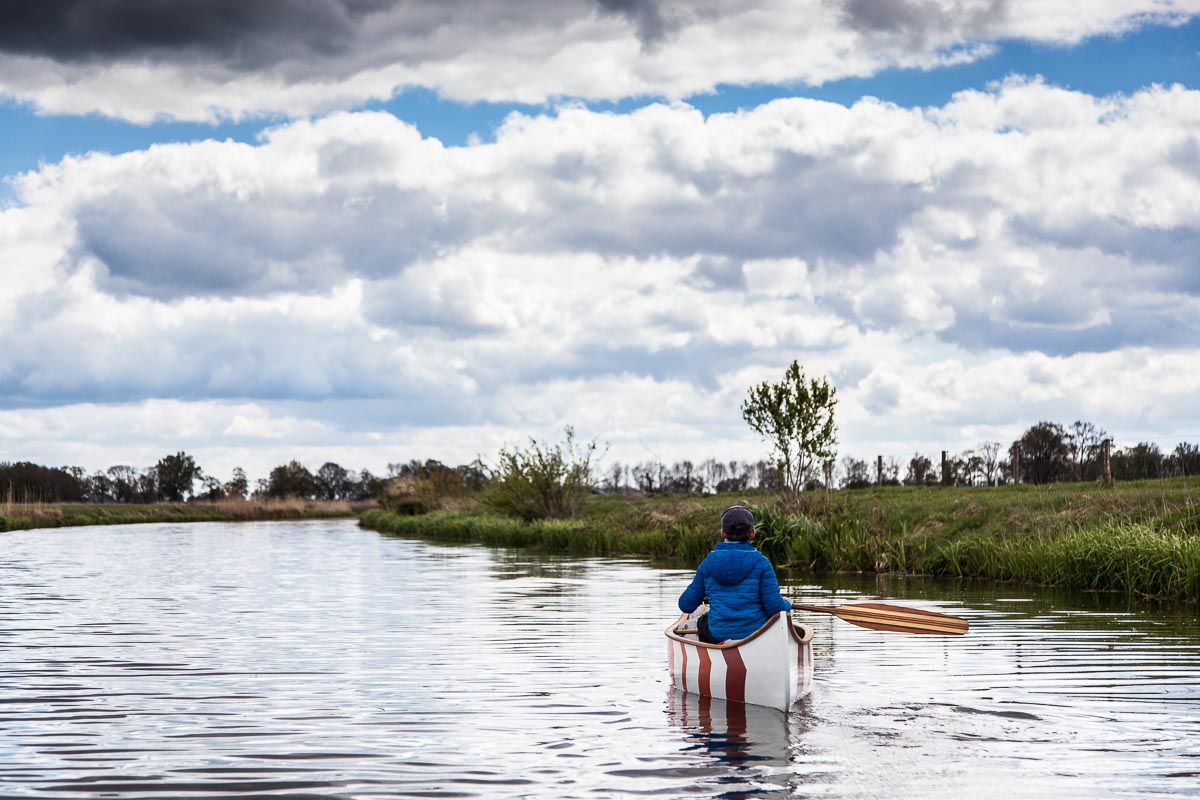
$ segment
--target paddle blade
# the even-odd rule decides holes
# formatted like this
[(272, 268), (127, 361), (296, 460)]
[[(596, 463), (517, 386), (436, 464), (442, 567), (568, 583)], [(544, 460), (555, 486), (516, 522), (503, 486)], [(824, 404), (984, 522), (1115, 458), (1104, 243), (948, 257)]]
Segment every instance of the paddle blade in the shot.
[(969, 623), (965, 619), (935, 612), (877, 603), (866, 603), (833, 607), (794, 605), (798, 609), (832, 614), (854, 625), (875, 630), (933, 635), (963, 635), (969, 631)]

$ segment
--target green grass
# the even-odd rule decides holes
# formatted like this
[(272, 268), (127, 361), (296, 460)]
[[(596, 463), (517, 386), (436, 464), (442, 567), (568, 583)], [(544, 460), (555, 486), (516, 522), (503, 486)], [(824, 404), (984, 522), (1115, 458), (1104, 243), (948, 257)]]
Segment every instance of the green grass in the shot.
[[(437, 512), (422, 516), (399, 515), (379, 510), (369, 510), (359, 517), (363, 527), (389, 534), (424, 538), (444, 543), (471, 543), (497, 547), (527, 547), (549, 552), (577, 555), (614, 555), (629, 554), (674, 560), (684, 558), (699, 560), (710, 549), (716, 538), (712, 531), (680, 521), (658, 521), (642, 520), (640, 525), (615, 524), (610, 515), (595, 513), (571, 520), (545, 520), (528, 523), (490, 513)], [(594, 512), (611, 510), (588, 504), (588, 509)]]
[(758, 546), (775, 564), (819, 572), (868, 572), (996, 579), (1196, 600), (1200, 598), (1200, 481), (1182, 478), (1165, 481), (1129, 482), (1110, 487), (1087, 484), (985, 488), (898, 487), (811, 494), (796, 513), (784, 513), (771, 495), (752, 495), (693, 498), (592, 496), (580, 517), (567, 521), (525, 523), (483, 512), (444, 512), (406, 518), (374, 510), (361, 516), (362, 526), (390, 533), (452, 543), (473, 542), (492, 546), (531, 547), (551, 552), (594, 555), (639, 555), (694, 565), (715, 543), (720, 510), (736, 501), (752, 506), (759, 522)]
[(362, 504), (292, 500), (272, 501), (234, 501), (138, 504), (91, 504), (81, 503), (59, 504), (38, 503), (22, 504), (0, 504), (0, 532), (42, 528), (170, 522), (238, 521), (343, 517), (353, 517), (363, 510)]

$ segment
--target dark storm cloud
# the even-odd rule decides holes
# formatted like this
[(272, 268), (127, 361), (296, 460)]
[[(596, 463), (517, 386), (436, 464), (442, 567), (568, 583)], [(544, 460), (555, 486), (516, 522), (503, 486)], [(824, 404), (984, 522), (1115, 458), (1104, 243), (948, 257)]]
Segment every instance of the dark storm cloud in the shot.
[(640, 38), (645, 42), (653, 42), (662, 38), (666, 31), (667, 25), (660, 4), (655, 0), (596, 0), (597, 5), (603, 10), (625, 16), (636, 26)]
[[(388, 47), (394, 57), (405, 60), (429, 57), (424, 40), (444, 26), (463, 26), (482, 32), (497, 28), (516, 28), (563, 23), (563, 5), (540, 0), (506, 8), (459, 0), (169, 0), (0, 0), (0, 53), (47, 57), (61, 63), (147, 59), (163, 62), (213, 61), (238, 71), (266, 68), (287, 62), (344, 57), (357, 61), (355, 50), (373, 41), (367, 19), (378, 12), (398, 12), (387, 29)], [(644, 42), (661, 38), (667, 26), (656, 0), (592, 0), (567, 6), (576, 17), (597, 12), (627, 17)]]
[(960, 0), (951, 5), (935, 0), (835, 0), (843, 21), (848, 27), (865, 35), (869, 40), (893, 42), (913, 51), (924, 50), (947, 34), (987, 35), (988, 29), (1004, 20), (1010, 13), (1011, 0), (980, 0), (973, 2)]
[(0, 51), (17, 54), (44, 56), (62, 62), (148, 58), (171, 60), (200, 57), (217, 59), (239, 68), (252, 68), (308, 54), (333, 55), (346, 51), (365, 15), (393, 6), (394, 0), (170, 0), (37, 0), (0, 0)]

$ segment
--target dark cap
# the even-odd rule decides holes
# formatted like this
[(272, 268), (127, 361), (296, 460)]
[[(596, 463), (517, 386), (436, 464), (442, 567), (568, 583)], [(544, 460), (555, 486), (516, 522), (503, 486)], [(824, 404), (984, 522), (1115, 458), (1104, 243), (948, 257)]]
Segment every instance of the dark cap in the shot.
[(747, 508), (739, 505), (729, 507), (721, 516), (721, 529), (725, 534), (744, 537), (753, 529), (755, 524), (753, 516)]

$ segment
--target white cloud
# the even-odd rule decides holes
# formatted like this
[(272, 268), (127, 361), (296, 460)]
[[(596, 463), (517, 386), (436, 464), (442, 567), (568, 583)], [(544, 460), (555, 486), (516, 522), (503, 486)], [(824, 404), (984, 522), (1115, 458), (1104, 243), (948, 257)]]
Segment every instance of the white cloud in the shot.
[[(851, 108), (797, 98), (707, 119), (687, 105), (657, 105), (624, 115), (569, 108), (549, 117), (512, 116), (493, 143), (449, 149), (384, 113), (346, 113), (280, 126), (256, 146), (215, 142), (158, 146), (136, 153), (68, 159), (25, 176), (17, 184), (19, 205), (0, 211), (0, 430), (31, 457), (103, 466), (194, 448), (231, 470), (235, 456), (286, 460), (303, 454), (379, 470), (388, 460), (469, 458), (530, 435), (550, 436), (567, 424), (610, 442), (621, 460), (762, 454), (737, 410), (749, 384), (778, 376), (793, 358), (839, 385), (844, 451), (901, 455), (1013, 437), (1038, 419), (1091, 419), (1120, 437), (1182, 439), (1200, 427), (1192, 402), (1200, 344), (1200, 286), (1193, 263), (1200, 244), (1200, 93), (1176, 87), (1100, 99), (1030, 81), (1013, 81), (990, 92), (965, 92), (943, 108), (914, 112), (867, 99)], [(132, 456), (87, 421), (130, 433)]]
[[(314, 470), (326, 461), (383, 474), (388, 463), (435, 457), (448, 463), (466, 463), (478, 456), (491, 461), (501, 446), (524, 445), (530, 436), (557, 441), (565, 424), (573, 424), (582, 440), (597, 439), (604, 451), (604, 464), (687, 459), (756, 460), (766, 455), (766, 447), (744, 425), (736, 408), (755, 381), (779, 379), (781, 364), (725, 372), (718, 386), (707, 389), (685, 380), (659, 379), (631, 373), (503, 386), (487, 398), (493, 421), (417, 426), (404, 417), (402, 404), (382, 403), (372, 408), (335, 403), (255, 402), (153, 400), (99, 405), (84, 403), (37, 409), (0, 410), (0, 448), (32, 454), (43, 464), (79, 464), (93, 470), (119, 463), (148, 467), (168, 453), (183, 450), (194, 455), (207, 473), (224, 479), (239, 465), (253, 477), (265, 477), (272, 467), (296, 458)], [(858, 383), (840, 385), (838, 417), (842, 452), (866, 459), (878, 455), (904, 459), (916, 452), (961, 451), (994, 440), (1006, 446), (1036, 421), (1093, 420), (1115, 435), (1119, 447), (1149, 439), (1169, 449), (1182, 440), (1195, 442), (1194, 398), (1200, 387), (1194, 365), (1200, 362), (1200, 347), (1163, 353), (1140, 348), (1054, 358), (1035, 353), (1015, 355), (994, 354), (930, 362), (909, 343), (865, 338), (835, 356), (808, 362), (819, 371), (834, 371), (848, 359), (866, 357), (876, 361), (869, 375)]]

